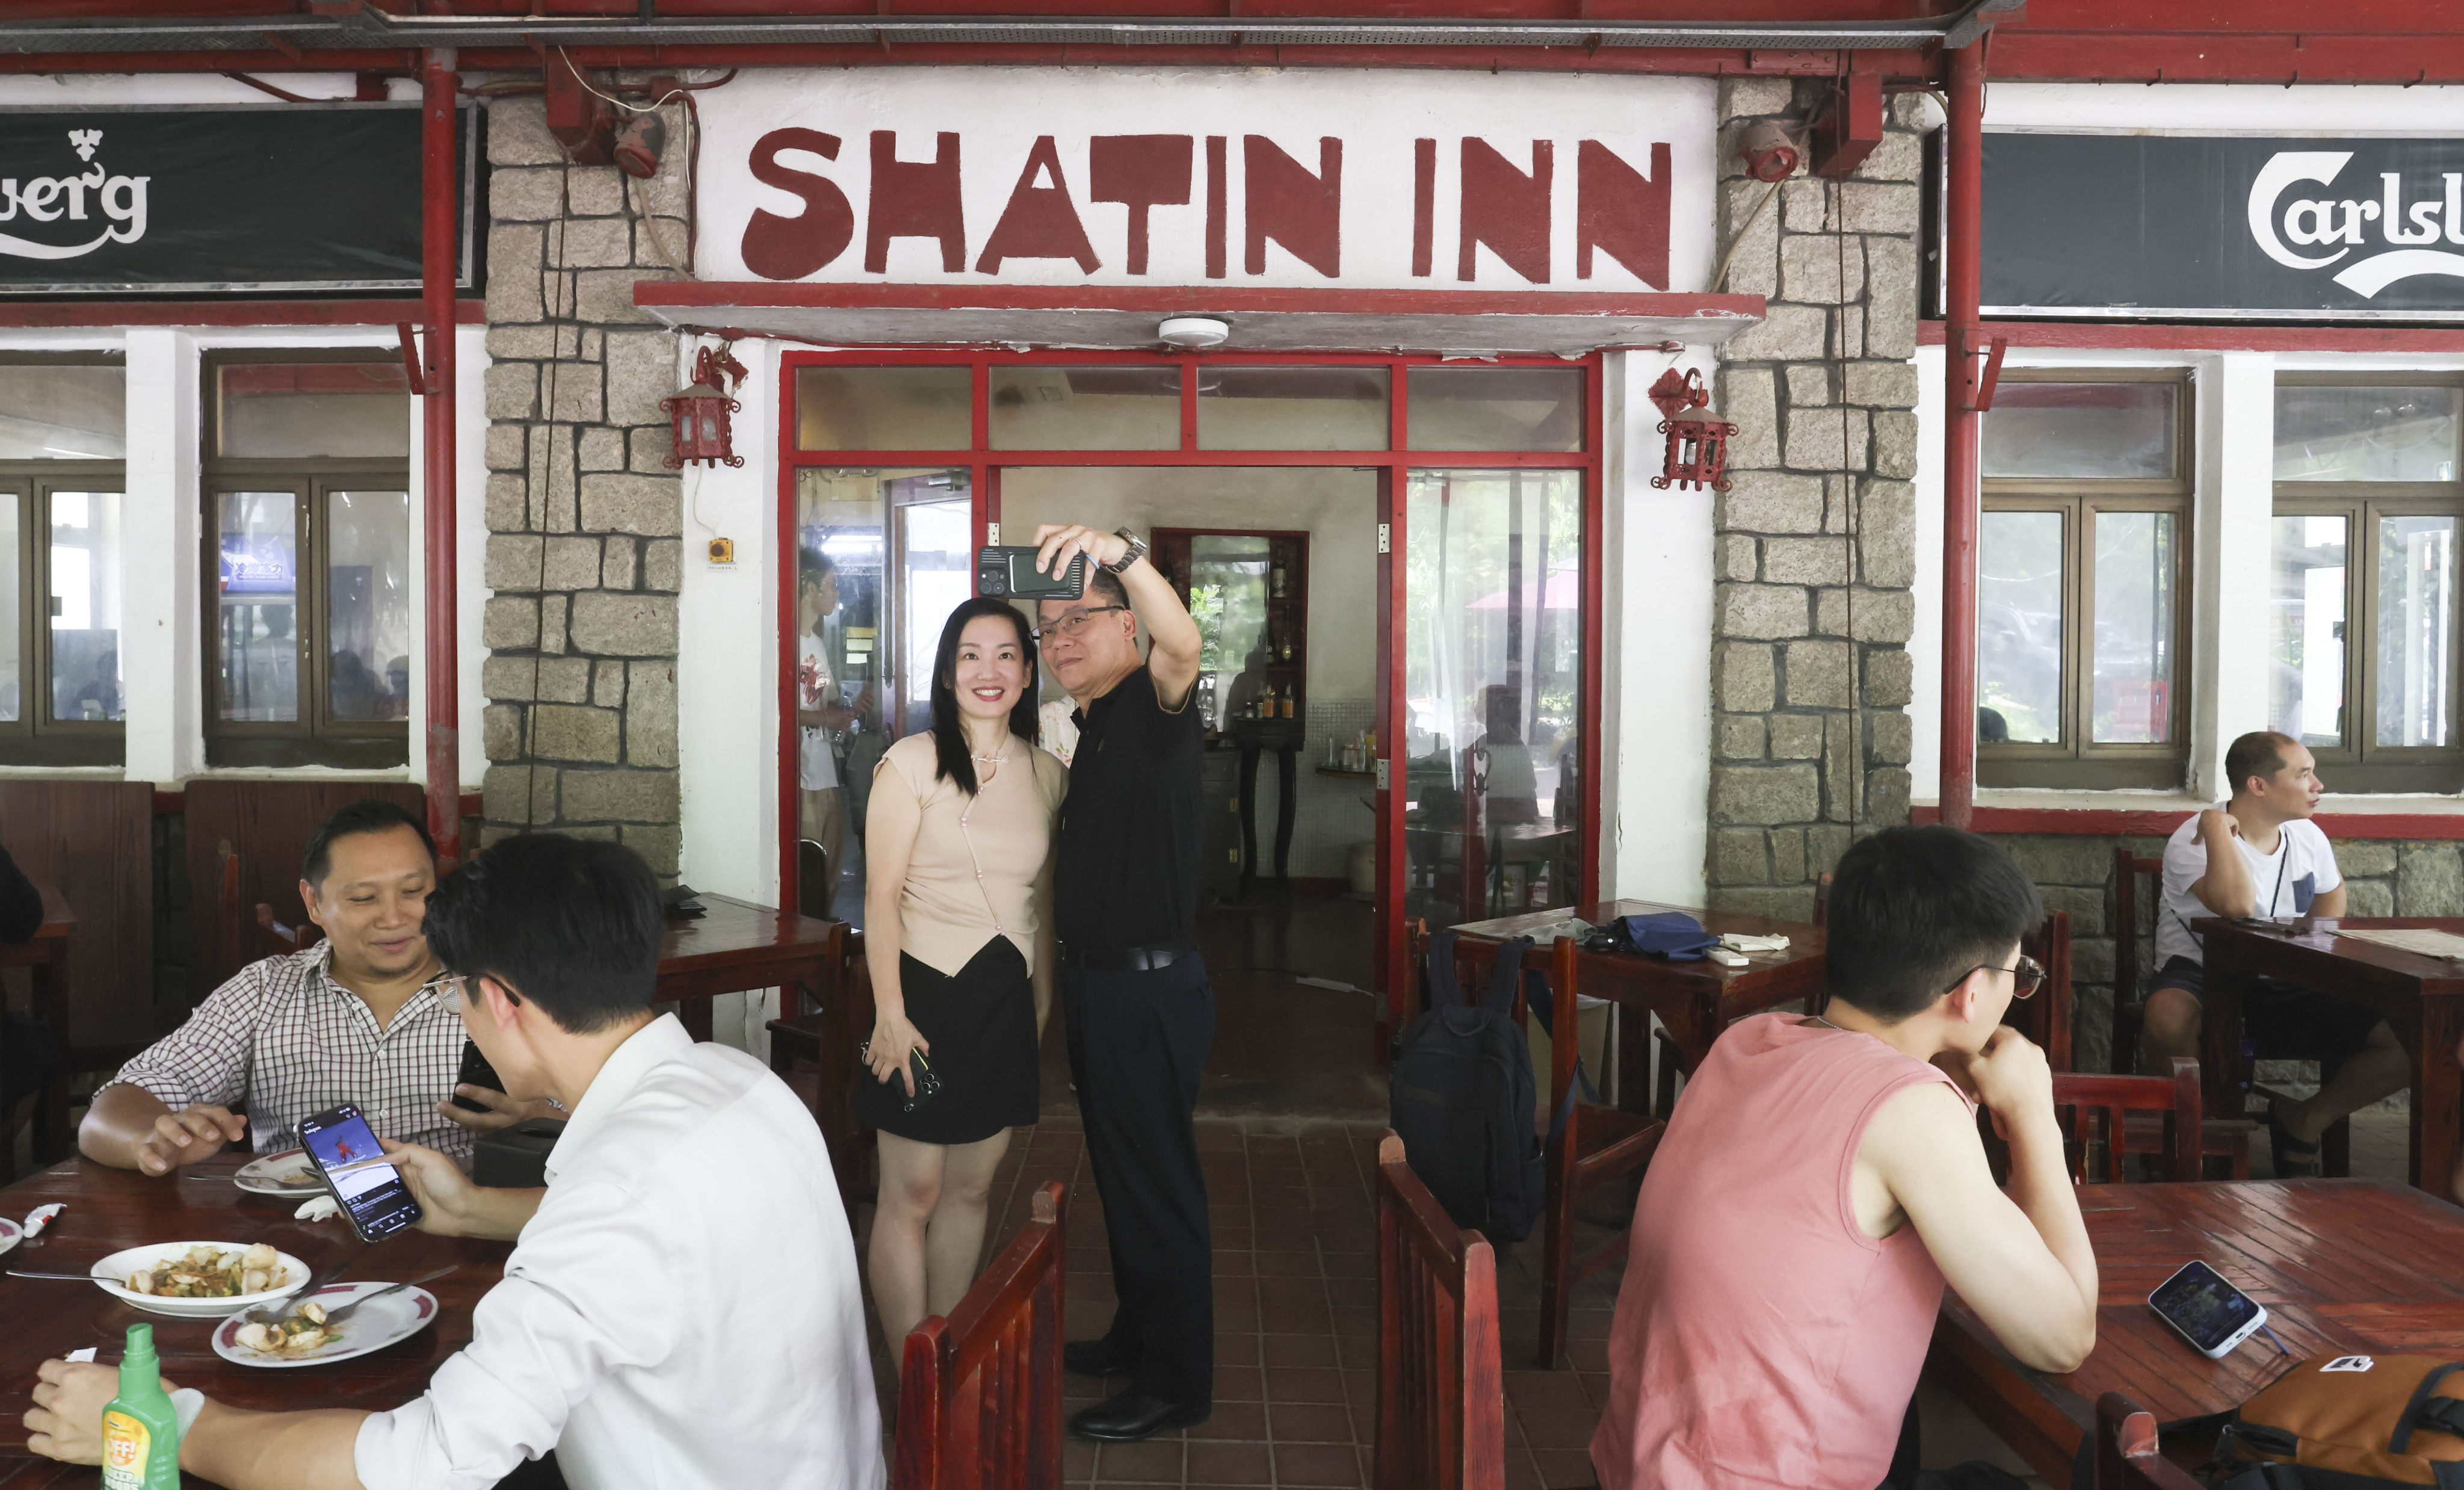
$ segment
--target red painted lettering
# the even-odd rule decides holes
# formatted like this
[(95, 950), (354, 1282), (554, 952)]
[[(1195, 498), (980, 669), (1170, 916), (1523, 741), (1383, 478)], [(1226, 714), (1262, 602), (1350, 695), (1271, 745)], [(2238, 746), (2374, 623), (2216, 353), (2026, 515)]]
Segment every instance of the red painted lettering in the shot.
[(931, 162), (904, 163), (895, 158), (896, 137), (893, 131), (876, 130), (870, 134), (871, 178), (868, 215), (865, 270), (869, 273), (886, 272), (888, 248), (892, 238), (926, 237), (937, 240), (944, 273), (957, 273), (964, 268), (965, 234), (960, 182), (960, 141), (957, 132), (937, 132), (935, 157)]
[(1128, 208), (1126, 271), (1133, 275), (1147, 274), (1149, 254), (1149, 211), (1152, 207), (1186, 205), (1190, 200), (1194, 137), (1165, 135), (1096, 136), (1089, 141), (1089, 200), (1123, 205)]
[(778, 159), (787, 150), (808, 151), (825, 160), (835, 160), (842, 142), (838, 138), (819, 131), (793, 127), (775, 130), (758, 139), (751, 152), (747, 167), (758, 182), (796, 194), (804, 203), (803, 213), (788, 218), (759, 208), (752, 214), (741, 238), (740, 254), (748, 270), (767, 279), (793, 280), (814, 274), (835, 259), (850, 243), (854, 228), (851, 205), (837, 185), (819, 175), (790, 167)]
[(1205, 209), (1204, 274), (1210, 279), (1223, 279), (1227, 273), (1227, 166), (1226, 137), (1209, 136), (1204, 140), (1207, 176)]
[(1339, 277), (1342, 141), (1332, 137), (1321, 137), (1319, 170), (1314, 176), (1266, 138), (1249, 134), (1243, 138), (1244, 172), (1244, 272), (1253, 275), (1265, 273), (1265, 244), (1270, 238), (1327, 277)]
[[(1089, 240), (1063, 177), (1053, 137), (1047, 135), (1036, 139), (1009, 200), (977, 261), (977, 273), (998, 274), (1005, 258), (1065, 258), (1076, 261), (1082, 273), (1091, 273), (1101, 265)], [(1050, 186), (1037, 184), (1048, 176)]]
[(1552, 148), (1550, 141), (1533, 142), (1533, 168), (1528, 174), (1516, 168), (1482, 139), (1464, 138), (1461, 149), (1459, 280), (1475, 279), (1476, 248), (1485, 243), (1508, 268), (1531, 283), (1544, 284), (1550, 280), (1550, 217)]
[(1671, 159), (1667, 143), (1653, 143), (1650, 156), (1650, 177), (1644, 178), (1599, 142), (1585, 140), (1578, 144), (1575, 268), (1578, 279), (1591, 277), (1595, 248), (1647, 284), (1657, 289), (1668, 289)]
[(1429, 277), (1433, 272), (1433, 224), (1437, 142), (1433, 139), (1417, 139), (1414, 143), (1414, 207), (1411, 274), (1416, 277)]

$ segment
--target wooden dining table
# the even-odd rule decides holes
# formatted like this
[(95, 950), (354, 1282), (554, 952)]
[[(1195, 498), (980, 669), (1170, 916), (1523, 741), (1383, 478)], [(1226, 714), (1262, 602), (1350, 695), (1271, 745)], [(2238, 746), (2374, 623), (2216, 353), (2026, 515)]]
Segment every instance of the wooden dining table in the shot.
[[(2101, 1394), (2118, 1390), (2163, 1422), (2226, 1411), (2249, 1398), (2296, 1360), (2322, 1354), (2414, 1351), (2464, 1354), (2464, 1209), (2390, 1180), (2305, 1179), (2280, 1182), (2114, 1184), (2081, 1187), (2079, 1203), (2100, 1268), (2097, 1345), (2080, 1369), (2057, 1376), (2018, 1364), (1956, 1295), (1945, 1299), (1925, 1369), (1926, 1377), (1958, 1396), (2041, 1475), (2063, 1485)], [(2219, 1361), (2206, 1361), (2160, 1321), (2145, 1301), (2161, 1282), (2192, 1259), (2205, 1261), (2263, 1305), (2289, 1356), (2259, 1333)]]
[(2242, 1001), (2257, 978), (2269, 975), (2369, 1006), (2383, 1013), (2413, 1061), (2408, 1175), (2415, 1185), (2448, 1199), (2459, 1144), (2459, 1119), (2464, 1117), (2464, 1072), (2459, 1072), (2456, 1052), (2464, 1034), (2464, 964), (2341, 934), (2355, 930), (2420, 930), (2464, 934), (2464, 918), (2349, 918), (2249, 924), (2210, 917), (2191, 920), (2191, 931), (2203, 941), (2202, 1073), (2209, 1113), (2241, 1118), (2252, 1071), (2243, 1047)]
[[(1727, 911), (1709, 911), (1619, 899), (1463, 924), (1452, 928), (1458, 934), (1500, 942), (1563, 923), (1571, 916), (1595, 926), (1624, 916), (1684, 910), (1712, 933), (1788, 937), (1790, 945), (1783, 952), (1752, 953), (1745, 967), (1725, 967), (1709, 960), (1683, 961), (1629, 953), (1587, 953), (1582, 962), (1581, 993), (1657, 1015), (1689, 1070), (1700, 1063), (1721, 1032), (1735, 1019), (1803, 999), (1820, 1000), (1825, 991), (1824, 934), (1821, 927)], [(1617, 1064), (1622, 1073), (1650, 1071), (1649, 1019), (1619, 1020)], [(1649, 1081), (1637, 1079), (1618, 1082), (1617, 1106), (1631, 1112), (1647, 1112), (1652, 1097)]]
[(695, 1041), (710, 1041), (713, 1031), (712, 999), (718, 995), (781, 987), (783, 1017), (794, 1017), (806, 1007), (790, 990), (814, 1005), (828, 1006), (837, 994), (846, 926), (718, 894), (697, 894), (707, 912), (698, 918), (669, 917), (662, 939), (656, 998), (678, 1003), (677, 1017)]
[(443, 1238), (409, 1230), (367, 1245), (341, 1218), (309, 1224), (293, 1219), (298, 1197), (261, 1196), (239, 1191), (231, 1177), (251, 1154), (223, 1154), (156, 1179), (71, 1158), (0, 1190), (0, 1215), (18, 1222), (37, 1204), (63, 1201), (67, 1209), (37, 1238), (0, 1255), (0, 1269), (82, 1273), (93, 1261), (128, 1246), (165, 1241), (268, 1242), (317, 1269), (347, 1258), (339, 1281), (400, 1282), (450, 1264), (456, 1270), (423, 1285), (441, 1304), (436, 1323), (418, 1334), (363, 1357), (331, 1365), (280, 1369), (239, 1367), (215, 1355), (209, 1341), (216, 1320), (186, 1320), (143, 1313), (86, 1282), (0, 1276), (0, 1490), (95, 1486), (99, 1473), (33, 1457), (21, 1429), (40, 1361), (92, 1346), (102, 1363), (117, 1362), (130, 1323), (150, 1323), (165, 1378), (234, 1406), (262, 1410), (342, 1407), (385, 1410), (415, 1399), (440, 1363), (469, 1341), (476, 1300), (500, 1279), (511, 1242)]

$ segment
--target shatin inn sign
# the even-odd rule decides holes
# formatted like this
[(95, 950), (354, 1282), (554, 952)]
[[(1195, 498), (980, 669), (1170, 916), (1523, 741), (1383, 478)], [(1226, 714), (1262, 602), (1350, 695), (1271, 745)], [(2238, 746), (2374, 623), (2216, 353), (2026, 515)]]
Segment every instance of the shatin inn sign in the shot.
[(1986, 137), (1984, 299), (1988, 314), (2221, 318), (2464, 320), (2464, 141), (2416, 138), (2313, 139), (1995, 133)]
[[(345, 103), (208, 108), (160, 106), (0, 111), (0, 294), (408, 290), (421, 285), (420, 119), (416, 104)], [(472, 184), (467, 148), (457, 192), (465, 222), (462, 284), (471, 283), (467, 230)]]
[(1023, 68), (781, 74), (744, 79), (705, 96), (703, 276), (716, 279), (941, 284), (1246, 286), (1571, 291), (1697, 290), (1707, 269), (1711, 222), (1712, 90), (1695, 80), (1177, 70), (1138, 73)]

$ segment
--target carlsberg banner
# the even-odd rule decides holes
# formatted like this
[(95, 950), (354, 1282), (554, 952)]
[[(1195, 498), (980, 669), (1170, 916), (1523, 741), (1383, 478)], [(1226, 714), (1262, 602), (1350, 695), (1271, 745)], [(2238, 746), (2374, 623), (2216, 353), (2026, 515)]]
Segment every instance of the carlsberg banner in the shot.
[(1988, 314), (2343, 320), (2464, 321), (2464, 139), (2296, 138), (1991, 133), (1985, 147), (1983, 298)]
[[(223, 108), (145, 107), (0, 112), (0, 294), (102, 292), (395, 291), (418, 288), (421, 276), (420, 118), (411, 102)], [(471, 285), (472, 130), (476, 111), (463, 112), (456, 176), (460, 285)]]

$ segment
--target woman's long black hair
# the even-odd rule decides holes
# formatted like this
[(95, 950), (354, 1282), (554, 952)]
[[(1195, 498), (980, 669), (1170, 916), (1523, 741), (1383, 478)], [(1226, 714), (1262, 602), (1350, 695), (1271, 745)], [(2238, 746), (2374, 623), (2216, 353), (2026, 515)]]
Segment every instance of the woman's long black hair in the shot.
[(1011, 733), (1032, 745), (1038, 735), (1038, 650), (1027, 622), (1014, 606), (996, 599), (975, 596), (955, 608), (945, 624), (936, 653), (930, 694), (937, 777), (952, 779), (970, 797), (979, 789), (978, 774), (956, 698), (955, 668), (962, 633), (971, 622), (981, 617), (1001, 617), (1015, 627), (1026, 679), (1009, 720)]

